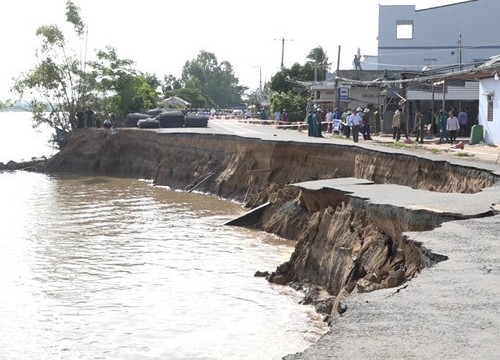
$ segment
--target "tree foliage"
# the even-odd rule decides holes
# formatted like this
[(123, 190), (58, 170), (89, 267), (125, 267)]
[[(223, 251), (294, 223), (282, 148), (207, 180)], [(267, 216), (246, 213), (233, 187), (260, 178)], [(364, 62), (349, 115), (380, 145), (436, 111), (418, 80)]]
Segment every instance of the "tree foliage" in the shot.
[(35, 67), (17, 78), (13, 88), (29, 105), (32, 112), (35, 125), (46, 124), (54, 128), (66, 131), (70, 131), (83, 125), (77, 120), (77, 114), (92, 112), (99, 118), (105, 117), (112, 112), (122, 117), (128, 112), (150, 109), (155, 106), (158, 100), (156, 89), (161, 83), (154, 75), (144, 74), (135, 70), (135, 64), (133, 60), (119, 58), (115, 49), (109, 46), (105, 49), (97, 51), (97, 61), (87, 62), (85, 45), (87, 33), (87, 27), (80, 16), (80, 9), (72, 1), (68, 0), (66, 4), (66, 20), (71, 26), (79, 42), (78, 50), (74, 50), (64, 33), (57, 25), (41, 25), (35, 33), (42, 41), (36, 53), (38, 62)]
[[(234, 71), (232, 66), (229, 62), (224, 61), (219, 64), (215, 55), (212, 53), (201, 50), (196, 59), (186, 62), (182, 71), (182, 81), (186, 89), (196, 89), (200, 92), (194, 92), (200, 101), (199, 95), (204, 98), (204, 107), (213, 106), (228, 108), (241, 103), (241, 99), (244, 89), (238, 86), (238, 80), (234, 75)], [(194, 105), (197, 99), (186, 99)]]
[(150, 109), (156, 106), (158, 99), (156, 88), (161, 84), (155, 75), (141, 73), (135, 69), (135, 61), (128, 59), (122, 59), (118, 57), (117, 50), (107, 45), (106, 49), (97, 51), (97, 60), (89, 63), (94, 81), (93, 88), (99, 103), (94, 103), (94, 108), (104, 113), (114, 113), (120, 118), (124, 118), (127, 113), (143, 111)]
[[(106, 116), (110, 113), (114, 113), (123, 119), (127, 113), (147, 110), (156, 106), (158, 101), (157, 89), (161, 88), (164, 96), (178, 96), (190, 102), (194, 108), (211, 107), (229, 108), (242, 105), (242, 98), (247, 88), (239, 85), (232, 66), (228, 61), (219, 62), (214, 54), (201, 50), (195, 59), (186, 61), (180, 80), (169, 74), (159, 81), (156, 76), (138, 71), (133, 60), (120, 58), (114, 48), (110, 46), (96, 52), (96, 61), (87, 61), (86, 45), (87, 26), (80, 16), (80, 9), (72, 0), (66, 0), (66, 21), (79, 43), (76, 49), (57, 25), (41, 25), (36, 32), (41, 41), (36, 53), (37, 63), (33, 68), (16, 79), (13, 89), (30, 105), (35, 125), (44, 123), (54, 128), (70, 131), (82, 126), (81, 114), (93, 112), (97, 118)], [(277, 97), (276, 106), (294, 109), (299, 108), (297, 96), (302, 96), (302, 90), (289, 78), (309, 80), (314, 78), (315, 63), (295, 64), (289, 69), (282, 69), (255, 97), (255, 101), (268, 101), (272, 92), (290, 93), (288, 97), (283, 95)], [(313, 55), (325, 64), (328, 59), (320, 47)]]
[(321, 81), (326, 79), (326, 75), (330, 67), (329, 61), (327, 54), (321, 46), (317, 47), (312, 49), (307, 56), (307, 59), (309, 59), (308, 64), (312, 66), (316, 71), (314, 80)]
[(75, 32), (80, 38), (84, 35), (84, 32), (86, 28), (86, 26), (83, 22), (80, 16), (80, 9), (71, 1), (67, 1), (66, 6), (66, 17), (68, 22), (72, 24), (73, 24)]
[(307, 102), (309, 97), (308, 94), (301, 93), (287, 92), (279, 92), (274, 94), (272, 101), (271, 109), (273, 112), (285, 110), (289, 113), (289, 121), (304, 121), (306, 113), (305, 110)]
[[(82, 54), (74, 51), (70, 48), (62, 30), (57, 25), (43, 25), (37, 29), (36, 34), (41, 40), (41, 45), (36, 54), (39, 61), (34, 68), (16, 79), (13, 90), (26, 100), (30, 106), (36, 126), (45, 123), (54, 128), (65, 130), (71, 130), (76, 124), (76, 114), (82, 106), (87, 88), (85, 84), (86, 77), (83, 70)], [(81, 39), (84, 34), (85, 25), (79, 15), (79, 8), (71, 1), (67, 1), (67, 22), (73, 24), (76, 36)]]
[(23, 97), (28, 97), (36, 124), (46, 123), (53, 127), (69, 130), (74, 125), (73, 121), (81, 96), (81, 73), (78, 60), (75, 56), (67, 54), (65, 40), (63, 34), (55, 25), (40, 27), (37, 31), (37, 35), (43, 38), (40, 51), (37, 55), (40, 61), (31, 71), (17, 78), (13, 89)]
[(182, 80), (176, 78), (176, 77), (172, 75), (164, 76), (162, 90), (163, 93), (167, 93), (168, 91), (177, 90), (183, 88), (184, 84), (183, 84)]
[(279, 110), (287, 109), (290, 115), (290, 119), (302, 121), (305, 118), (306, 106), (311, 96), (307, 83), (324, 80), (330, 65), (328, 62), (328, 56), (322, 47), (316, 47), (310, 51), (306, 57), (307, 60), (303, 66), (298, 63), (293, 64), (291, 68), (283, 68), (273, 76), (270, 82), (270, 86), (273, 96), (272, 95), (271, 109), (273, 112)]

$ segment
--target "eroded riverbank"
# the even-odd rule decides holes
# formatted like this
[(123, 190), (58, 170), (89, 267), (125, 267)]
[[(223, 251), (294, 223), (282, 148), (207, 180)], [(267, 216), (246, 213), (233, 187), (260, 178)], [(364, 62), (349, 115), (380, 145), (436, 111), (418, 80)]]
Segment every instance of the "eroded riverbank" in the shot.
[[(271, 281), (283, 284), (311, 283), (327, 290), (332, 297), (331, 309), (326, 307), (331, 323), (338, 322), (337, 309), (345, 310), (338, 301), (351, 292), (363, 293), (378, 289), (396, 287), (420, 274), (426, 266), (449, 257), (445, 248), (435, 249), (407, 235), (408, 232), (426, 233), (446, 222), (459, 219), (490, 217), (495, 213), (493, 205), (500, 201), (497, 190), (498, 175), (473, 165), (459, 166), (446, 161), (429, 159), (402, 153), (370, 150), (348, 144), (328, 144), (269, 141), (216, 134), (159, 133), (132, 129), (117, 129), (108, 131), (100, 130), (76, 132), (70, 138), (68, 147), (49, 161), (44, 170), (48, 172), (76, 171), (153, 179), (156, 184), (187, 190), (198, 184), (198, 190), (245, 202), (249, 209), (270, 202), (254, 227), (297, 241), (297, 246), (290, 260), (282, 265), (269, 277)], [(464, 197), (482, 198), (472, 212), (469, 207), (470, 199), (466, 199), (461, 212), (458, 207), (444, 211), (438, 207), (449, 203), (461, 204)], [(344, 183), (315, 187), (315, 182), (330, 179), (362, 179)], [(374, 187), (364, 195), (360, 189), (368, 190), (364, 181), (383, 187)], [(425, 206), (415, 207), (423, 198), (434, 199)], [(382, 195), (381, 199), (369, 198), (370, 193)], [(346, 188), (354, 183), (361, 187), (357, 190)], [(406, 200), (398, 204), (398, 193)], [(403, 189), (413, 190), (411, 198)]]

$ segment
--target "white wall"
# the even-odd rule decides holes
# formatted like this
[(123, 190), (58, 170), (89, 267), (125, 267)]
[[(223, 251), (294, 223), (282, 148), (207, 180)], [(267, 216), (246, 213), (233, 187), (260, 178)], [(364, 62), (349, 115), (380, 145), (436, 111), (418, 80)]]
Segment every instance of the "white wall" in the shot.
[[(492, 77), (487, 79), (484, 79), (479, 82), (479, 106), (478, 123), (483, 126), (484, 138), (485, 143), (492, 145), (500, 145), (500, 80), (494, 80)], [(493, 110), (493, 121), (487, 121), (488, 104), (486, 95), (491, 93), (494, 93)]]

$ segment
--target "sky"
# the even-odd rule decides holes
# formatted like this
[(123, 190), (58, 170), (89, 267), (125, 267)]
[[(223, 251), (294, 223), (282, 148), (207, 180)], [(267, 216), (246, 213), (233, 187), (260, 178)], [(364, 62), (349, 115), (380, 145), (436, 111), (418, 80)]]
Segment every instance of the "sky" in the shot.
[[(283, 51), (284, 66), (289, 67), (295, 63), (304, 64), (308, 53), (320, 45), (326, 52), (333, 71), (336, 67), (340, 46), (340, 69), (352, 69), (352, 60), (359, 47), (361, 55), (377, 55), (378, 5), (414, 5), (419, 9), (460, 2), (460, 0), (360, 0), (343, 1), (319, 0), (297, 4), (283, 0), (255, 0), (248, 2), (229, 0), (148, 0), (134, 1), (112, 0), (73, 0), (80, 9), (80, 16), (88, 28), (87, 59), (93, 60), (96, 50), (111, 46), (117, 50), (118, 58), (135, 60), (137, 70), (147, 73), (156, 74), (160, 80), (166, 75), (172, 75), (179, 78), (186, 61), (194, 60), (201, 50), (213, 53), (219, 62), (229, 61), (240, 84), (246, 86), (252, 91), (259, 88), (260, 81), (267, 82), (280, 69)], [(3, 49), (0, 64), (0, 100), (15, 99), (10, 91), (15, 77), (33, 68), (36, 63), (35, 51), (40, 45), (40, 40), (35, 33), (37, 28), (43, 25), (57, 24), (65, 34), (72, 34), (73, 30), (65, 20), (65, 0), (9, 0), (0, 2), (0, 42)], [(73, 42), (72, 48), (78, 49), (78, 42)]]

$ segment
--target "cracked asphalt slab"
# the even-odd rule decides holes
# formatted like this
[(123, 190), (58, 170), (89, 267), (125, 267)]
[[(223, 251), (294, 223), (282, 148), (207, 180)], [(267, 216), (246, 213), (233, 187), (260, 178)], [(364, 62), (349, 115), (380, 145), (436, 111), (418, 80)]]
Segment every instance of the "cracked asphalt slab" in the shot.
[(298, 183), (293, 185), (312, 190), (332, 188), (376, 204), (381, 203), (411, 209), (421, 209), (438, 214), (444, 212), (460, 215), (468, 219), (445, 222), (433, 230), (422, 232), (406, 232), (409, 241), (414, 241), (436, 254), (443, 255), (448, 259), (423, 270), (419, 275), (398, 288), (379, 290), (369, 293), (354, 293), (342, 300), (348, 310), (331, 321), (331, 330), (314, 345), (302, 353), (290, 355), (284, 359), (348, 359), (355, 358), (378, 359), (496, 359), (500, 353), (500, 227), (500, 215), (484, 216), (497, 212), (500, 201), (500, 186), (496, 185), (474, 194), (440, 193), (389, 184), (374, 184), (363, 179), (346, 178)]
[(387, 289), (366, 293), (356, 293), (344, 299), (348, 310), (341, 316), (337, 316), (332, 322), (331, 330), (314, 345), (302, 353), (287, 356), (286, 359), (349, 359), (353, 358), (384, 359), (497, 359), (500, 352), (500, 240), (498, 233), (500, 226), (500, 215), (489, 217), (446, 222), (442, 226), (431, 231), (417, 233), (413, 232), (406, 233), (410, 239), (419, 242), (436, 253), (446, 255), (448, 259), (422, 271), (418, 276), (397, 289)]
[(460, 218), (478, 217), (486, 215), (494, 210), (494, 204), (500, 204), (500, 185), (493, 186), (477, 193), (449, 193), (437, 192), (421, 189), (414, 189), (408, 186), (393, 184), (376, 184), (370, 181), (364, 179), (350, 178), (340, 178), (336, 179), (318, 180), (292, 184), (294, 186), (312, 190), (317, 190), (327, 188), (338, 190), (354, 198), (358, 198), (373, 204), (381, 204), (415, 211), (421, 210), (437, 214), (448, 214), (455, 215)]

